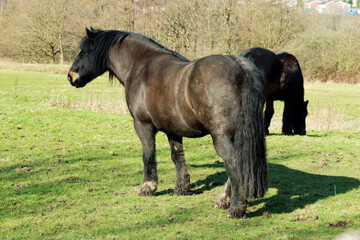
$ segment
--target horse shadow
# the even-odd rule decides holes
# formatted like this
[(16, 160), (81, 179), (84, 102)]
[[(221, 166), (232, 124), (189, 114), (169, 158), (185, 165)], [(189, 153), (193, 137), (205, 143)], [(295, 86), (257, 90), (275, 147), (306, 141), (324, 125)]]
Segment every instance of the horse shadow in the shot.
[[(301, 136), (299, 135), (295, 135), (297, 134), (291, 135), (286, 135), (282, 133), (269, 132), (271, 133), (267, 134), (267, 136), (276, 136), (274, 137), (281, 136), (287, 136), (289, 137), (294, 136), (292, 137)], [(306, 137), (318, 138), (322, 137), (326, 137), (329, 135), (327, 134), (307, 134)]]
[[(355, 178), (340, 176), (332, 176), (313, 174), (289, 168), (283, 165), (271, 163), (268, 164), (268, 180), (269, 189), (274, 189), (277, 191), (274, 195), (254, 200), (249, 203), (249, 209), (261, 204), (264, 206), (252, 212), (247, 213), (247, 217), (260, 216), (267, 212), (272, 214), (289, 213), (294, 211), (294, 210), (303, 208), (320, 200), (335, 196), (339, 194), (343, 194), (359, 187), (360, 185), (360, 181)], [(208, 176), (206, 179), (199, 180), (191, 184), (192, 189), (192, 194), (201, 194), (214, 188), (225, 184), (227, 180), (227, 173), (223, 171)], [(219, 163), (200, 165), (190, 165), (195, 168), (202, 167), (210, 167), (219, 168), (223, 166), (223, 162), (217, 162)], [(171, 190), (164, 190), (162, 194), (171, 193)]]
[(277, 164), (269, 164), (269, 188), (273, 188), (277, 189), (277, 193), (273, 196), (256, 200), (251, 202), (250, 206), (254, 206), (259, 204), (264, 203), (264, 207), (259, 209), (254, 212), (248, 214), (249, 217), (263, 215), (264, 212), (274, 213), (276, 214), (293, 212), (294, 210), (303, 208), (307, 205), (312, 204), (322, 199), (335, 196), (338, 194), (343, 194), (359, 187), (360, 185), (360, 181), (355, 178), (340, 176), (333, 176), (312, 174), (289, 168), (285, 166)]
[[(195, 182), (190, 185), (191, 189), (189, 195), (195, 195), (204, 193), (205, 191), (209, 191), (214, 188), (218, 186), (224, 185), (226, 182), (228, 177), (226, 171), (221, 171), (223, 172), (218, 172), (214, 174), (212, 174), (206, 177), (206, 179), (199, 180)], [(190, 166), (194, 168), (220, 168), (224, 169), (224, 164), (221, 162), (217, 161), (217, 162), (210, 164), (197, 165), (191, 164)], [(165, 189), (167, 190), (160, 191), (155, 194), (158, 196), (166, 195), (170, 194), (173, 194), (173, 189)]]

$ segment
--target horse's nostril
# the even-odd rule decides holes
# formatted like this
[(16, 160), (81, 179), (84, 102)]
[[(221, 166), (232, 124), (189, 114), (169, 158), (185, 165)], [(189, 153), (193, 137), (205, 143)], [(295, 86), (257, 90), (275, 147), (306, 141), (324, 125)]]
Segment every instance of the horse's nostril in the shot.
[(69, 73), (67, 77), (69, 82), (72, 82), (72, 78), (70, 74)]

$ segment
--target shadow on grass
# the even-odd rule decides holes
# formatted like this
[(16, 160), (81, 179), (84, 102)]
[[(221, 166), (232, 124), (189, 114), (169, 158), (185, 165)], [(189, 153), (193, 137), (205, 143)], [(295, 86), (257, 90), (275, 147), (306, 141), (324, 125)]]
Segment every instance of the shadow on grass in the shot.
[[(227, 180), (227, 174), (224, 170), (224, 172), (220, 172), (210, 175), (205, 179), (196, 181), (196, 182), (191, 184), (191, 190), (190, 195), (196, 194), (201, 194), (205, 192), (205, 191), (209, 191), (214, 188), (219, 186), (224, 185)], [(158, 196), (170, 194), (173, 194), (174, 190), (172, 189), (166, 189), (168, 190), (158, 191), (156, 195)]]
[[(301, 136), (299, 135), (286, 135), (282, 133), (270, 133), (265, 136), (286, 136), (290, 137), (292, 136), (296, 137), (297, 136)], [(320, 134), (322, 135), (316, 134), (308, 134), (303, 136), (304, 137), (326, 137), (329, 135), (325, 134)]]
[(288, 213), (316, 202), (319, 200), (335, 196), (338, 194), (343, 194), (359, 187), (360, 183), (358, 179), (341, 176), (331, 176), (311, 174), (297, 170), (291, 169), (285, 166), (277, 164), (269, 164), (269, 188), (274, 188), (278, 190), (277, 194), (268, 198), (260, 199), (254, 201), (250, 203), (250, 206), (254, 206), (262, 203), (266, 203), (264, 207), (248, 214), (249, 217), (263, 215), (264, 212), (274, 213), (272, 214), (281, 213)]
[[(263, 215), (265, 211), (273, 214), (280, 213), (288, 213), (305, 206), (338, 194), (343, 194), (359, 187), (360, 183), (359, 179), (341, 176), (331, 176), (312, 174), (289, 168), (280, 164), (268, 163), (269, 177), (269, 188), (277, 190), (276, 194), (267, 198), (257, 199), (249, 203), (249, 209), (260, 204), (264, 204), (264, 206), (254, 211), (247, 214), (250, 217)], [(220, 186), (222, 188), (227, 180), (227, 175), (224, 169), (223, 163), (217, 161), (213, 163), (201, 165), (190, 165), (194, 168), (218, 168), (219, 172), (209, 175), (204, 179), (199, 180), (191, 184), (191, 194), (201, 194)], [(69, 183), (80, 184), (88, 180), (69, 176), (60, 182), (51, 183), (43, 185), (41, 184), (19, 185), (15, 190), (16, 195), (33, 194), (56, 193), (64, 191), (60, 186)], [(39, 164), (46, 162), (41, 161), (29, 165), (15, 164), (4, 168), (0, 168), (0, 180), (12, 181), (15, 185), (20, 182), (14, 180), (24, 179), (36, 173), (43, 170)], [(57, 168), (63, 165), (62, 169), (68, 165), (84, 161), (86, 163), (100, 159), (95, 157), (93, 158), (77, 158), (63, 159), (57, 162), (48, 162), (46, 166), (50, 168)], [(158, 196), (165, 195), (173, 193), (173, 189), (167, 189), (157, 193)], [(113, 159), (114, 155), (107, 155), (106, 158), (101, 158), (101, 161)], [(79, 171), (82, 170), (82, 165), (79, 165)]]
[[(273, 188), (277, 189), (277, 193), (275, 195), (268, 198), (258, 199), (250, 202), (249, 207), (264, 203), (265, 206), (253, 212), (247, 213), (248, 217), (261, 216), (265, 211), (273, 214), (282, 213), (290, 213), (297, 209), (305, 207), (307, 205), (312, 204), (322, 199), (335, 196), (338, 194), (343, 194), (359, 187), (360, 183), (358, 179), (341, 176), (329, 176), (312, 174), (292, 169), (282, 165), (270, 163), (268, 164), (269, 188)], [(224, 185), (227, 180), (227, 175), (225, 171), (223, 171), (208, 176), (206, 179), (200, 180), (191, 184), (192, 194), (201, 194), (221, 185)], [(222, 167), (224, 164), (219, 162), (211, 165), (211, 167)], [(159, 193), (159, 196), (173, 192), (169, 189)], [(209, 167), (209, 163), (205, 165), (196, 165), (192, 167)]]
[[(227, 180), (227, 174), (224, 170), (223, 172), (218, 172), (214, 174), (207, 176), (207, 178), (202, 180), (199, 180), (191, 184), (191, 190), (190, 195), (195, 194), (201, 194), (214, 188), (218, 186), (224, 185)], [(196, 168), (220, 168), (224, 169), (224, 164), (221, 162), (216, 162), (211, 164), (195, 165), (190, 165), (191, 167)], [(165, 189), (167, 190), (160, 191), (155, 194), (158, 196), (170, 194), (173, 194), (174, 190), (172, 189)]]

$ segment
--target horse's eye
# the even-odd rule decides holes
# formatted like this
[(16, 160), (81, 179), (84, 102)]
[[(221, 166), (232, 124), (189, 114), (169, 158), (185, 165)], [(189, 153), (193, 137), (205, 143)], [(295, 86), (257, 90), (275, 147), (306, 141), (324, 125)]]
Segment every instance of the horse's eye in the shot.
[(88, 51), (85, 49), (83, 49), (79, 52), (79, 56), (82, 56), (86, 55)]

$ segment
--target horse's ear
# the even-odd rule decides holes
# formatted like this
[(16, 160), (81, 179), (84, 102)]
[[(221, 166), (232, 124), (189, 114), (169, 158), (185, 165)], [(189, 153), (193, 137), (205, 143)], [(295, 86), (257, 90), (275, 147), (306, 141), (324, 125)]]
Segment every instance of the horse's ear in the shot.
[(89, 39), (91, 39), (95, 37), (96, 35), (96, 33), (92, 27), (91, 26), (91, 30), (90, 31), (87, 27), (86, 29), (86, 33)]
[(89, 30), (86, 26), (85, 30), (86, 28), (86, 33), (88, 37), (91, 35), (91, 30)]
[(92, 27), (89, 28), (91, 29), (89, 30), (94, 31), (94, 28)]

